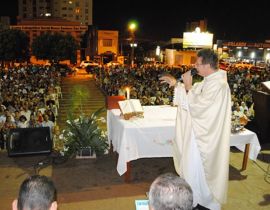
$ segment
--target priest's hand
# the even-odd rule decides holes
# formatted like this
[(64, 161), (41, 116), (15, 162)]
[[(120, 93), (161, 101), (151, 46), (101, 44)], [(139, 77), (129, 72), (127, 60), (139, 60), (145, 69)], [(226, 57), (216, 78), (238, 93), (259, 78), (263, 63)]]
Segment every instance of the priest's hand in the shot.
[(162, 82), (160, 83), (168, 83), (169, 85), (169, 87), (175, 86), (177, 82), (175, 78), (171, 75), (169, 74), (167, 74), (162, 76), (158, 79)]
[(183, 82), (185, 86), (186, 91), (189, 91), (192, 87), (192, 78), (191, 71), (188, 71), (181, 76), (183, 77), (181, 77)]

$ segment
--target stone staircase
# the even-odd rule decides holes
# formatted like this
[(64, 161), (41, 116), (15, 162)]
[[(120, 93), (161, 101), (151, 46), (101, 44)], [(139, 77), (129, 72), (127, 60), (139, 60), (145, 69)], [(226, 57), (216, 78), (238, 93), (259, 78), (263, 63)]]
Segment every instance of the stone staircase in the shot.
[[(77, 75), (68, 76), (62, 78), (62, 82), (61, 87), (62, 97), (59, 101), (60, 105), (58, 112), (57, 123), (61, 130), (65, 128), (66, 121), (70, 113), (75, 116), (79, 116), (82, 112), (87, 115), (89, 115), (98, 109), (105, 106), (105, 98), (103, 94), (95, 84), (94, 79), (82, 69), (77, 72)], [(78, 97), (77, 91), (80, 91), (82, 97)], [(105, 117), (107, 113), (103, 112), (101, 116)]]

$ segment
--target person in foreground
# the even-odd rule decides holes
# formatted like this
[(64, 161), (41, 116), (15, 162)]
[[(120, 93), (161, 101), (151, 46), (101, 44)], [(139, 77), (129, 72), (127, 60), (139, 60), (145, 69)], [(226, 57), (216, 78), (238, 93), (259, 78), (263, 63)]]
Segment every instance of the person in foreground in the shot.
[(149, 204), (150, 210), (192, 210), (193, 199), (192, 195), (192, 191), (190, 187), (186, 181), (180, 177), (174, 174), (170, 173), (166, 173), (166, 174), (161, 175), (155, 179), (153, 183), (151, 184), (149, 194)]
[(195, 64), (198, 74), (204, 78), (202, 82), (196, 83), (192, 86), (192, 77), (190, 71), (182, 75), (183, 83), (177, 83), (175, 78), (170, 75), (162, 76), (160, 80), (167, 83), (171, 86), (175, 86), (175, 98), (174, 102), (178, 107), (176, 122), (176, 133), (174, 143), (174, 163), (177, 173), (189, 183), (193, 191), (193, 207), (199, 204), (212, 210), (217, 210), (221, 209), (221, 204), (226, 202), (227, 196), (229, 160), (231, 122), (231, 97), (229, 85), (228, 86), (226, 72), (218, 69), (218, 57), (211, 49), (202, 49), (197, 54), (197, 59)]
[(12, 204), (12, 210), (56, 210), (57, 208), (56, 195), (56, 189), (52, 181), (47, 177), (46, 176), (34, 175), (24, 180), (20, 187), (18, 199), (14, 200)]

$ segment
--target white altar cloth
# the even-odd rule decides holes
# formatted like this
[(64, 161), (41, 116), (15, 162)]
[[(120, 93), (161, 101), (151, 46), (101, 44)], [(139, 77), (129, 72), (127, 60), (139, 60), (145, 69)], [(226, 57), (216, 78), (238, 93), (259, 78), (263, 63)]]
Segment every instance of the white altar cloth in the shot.
[[(120, 118), (120, 109), (107, 110), (107, 117), (108, 139), (112, 141), (113, 148), (119, 155), (117, 165), (117, 170), (120, 175), (124, 174), (127, 170), (127, 162), (141, 158), (166, 157), (172, 157), (172, 143), (175, 133), (175, 124), (177, 109), (177, 107), (167, 106), (144, 106), (144, 118), (140, 118), (125, 120)], [(231, 135), (231, 146), (236, 146), (239, 150), (244, 151), (246, 144), (250, 144), (249, 158), (255, 161), (261, 149), (257, 136), (255, 133), (246, 129), (245, 131)]]

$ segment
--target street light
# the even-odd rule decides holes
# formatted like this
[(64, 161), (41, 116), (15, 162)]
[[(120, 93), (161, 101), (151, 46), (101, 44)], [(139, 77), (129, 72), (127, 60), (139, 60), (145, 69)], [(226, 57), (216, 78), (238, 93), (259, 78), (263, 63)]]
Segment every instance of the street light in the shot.
[(135, 40), (135, 31), (137, 28), (137, 23), (133, 21), (128, 24), (128, 28), (131, 34), (131, 65), (133, 68), (134, 64), (134, 52), (135, 42), (134, 44)]

